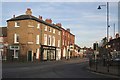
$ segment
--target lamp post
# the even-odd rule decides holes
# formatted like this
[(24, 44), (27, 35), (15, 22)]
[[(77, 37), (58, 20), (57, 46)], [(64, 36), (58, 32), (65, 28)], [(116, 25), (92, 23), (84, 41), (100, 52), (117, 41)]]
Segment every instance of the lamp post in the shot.
[[(109, 21), (109, 2), (107, 2), (107, 5), (99, 5), (98, 9), (101, 9), (101, 6), (106, 6), (107, 11), (106, 9), (107, 15), (107, 43), (106, 47), (108, 50), (108, 45), (109, 33), (109, 26), (110, 28)], [(108, 71), (109, 73), (109, 60), (108, 61), (108, 65), (107, 63)], [(107, 50), (107, 58), (110, 59), (108, 58), (109, 56), (109, 52)]]
[(109, 35), (109, 26), (110, 28), (109, 21), (109, 2), (107, 2), (107, 5), (100, 5), (99, 4), (98, 9), (101, 9), (101, 6), (106, 6), (107, 10), (107, 41), (108, 43)]

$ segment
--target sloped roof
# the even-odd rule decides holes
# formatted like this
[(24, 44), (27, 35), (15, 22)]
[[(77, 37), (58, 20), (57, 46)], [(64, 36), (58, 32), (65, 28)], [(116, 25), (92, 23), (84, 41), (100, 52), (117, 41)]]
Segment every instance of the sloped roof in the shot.
[(46, 22), (37, 18), (37, 17), (30, 15), (21, 15), (14, 18), (10, 18), (12, 19), (7, 20), (7, 22), (12, 21), (25, 20), (35, 20), (36, 21), (47, 25), (57, 29), (60, 30), (62, 30), (60, 28), (52, 24)]

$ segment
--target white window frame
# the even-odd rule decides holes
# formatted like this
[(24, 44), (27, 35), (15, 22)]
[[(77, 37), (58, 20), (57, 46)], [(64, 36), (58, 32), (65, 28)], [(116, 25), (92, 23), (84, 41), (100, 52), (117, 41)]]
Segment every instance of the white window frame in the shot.
[(28, 42), (28, 44), (33, 44), (33, 42)]
[(60, 47), (60, 40), (58, 40), (58, 47)]
[(55, 38), (56, 37), (52, 36), (52, 46), (55, 46)]
[(63, 40), (63, 46), (64, 44), (64, 38)]
[(55, 29), (53, 29), (53, 33), (55, 33)]
[[(48, 45), (51, 46), (51, 35), (49, 35), (48, 38)], [(50, 42), (49, 44), (49, 40), (50, 38)]]
[(69, 33), (68, 35), (68, 39), (70, 37)]
[(40, 23), (37, 24), (37, 29), (40, 29)]
[(44, 34), (44, 45), (47, 45), (47, 34)]
[(33, 27), (33, 22), (29, 21), (28, 23), (28, 27), (33, 28), (34, 26)]
[(18, 42), (17, 41), (17, 35), (20, 35), (15, 33), (14, 36), (14, 43), (20, 43)]
[(39, 44), (39, 35), (36, 35), (36, 44)]
[(53, 29), (49, 27), (49, 32), (53, 31), (51, 30)]
[(47, 31), (47, 26), (45, 26), (44, 29), (44, 31)]
[(58, 31), (58, 35), (60, 35), (60, 31)]
[(15, 22), (15, 27), (21, 27), (17, 25), (19, 24), (18, 23), (20, 24), (20, 22), (19, 22)]
[(19, 52), (15, 52), (18, 50), (14, 50), (14, 58), (18, 58), (18, 56)]
[(63, 34), (64, 36), (64, 32), (63, 30)]

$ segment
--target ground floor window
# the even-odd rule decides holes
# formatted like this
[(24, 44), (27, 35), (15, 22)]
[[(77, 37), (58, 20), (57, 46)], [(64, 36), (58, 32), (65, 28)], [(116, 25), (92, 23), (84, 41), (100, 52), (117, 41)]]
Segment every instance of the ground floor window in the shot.
[(14, 58), (18, 58), (19, 50), (14, 50)]
[(44, 50), (43, 56), (43, 60), (47, 60), (47, 50)]
[(52, 50), (44, 49), (43, 56), (43, 60), (55, 60), (55, 50)]

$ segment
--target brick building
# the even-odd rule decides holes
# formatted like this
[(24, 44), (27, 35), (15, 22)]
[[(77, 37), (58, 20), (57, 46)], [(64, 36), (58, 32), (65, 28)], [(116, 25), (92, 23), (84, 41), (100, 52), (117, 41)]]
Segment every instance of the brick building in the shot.
[(76, 35), (73, 35), (70, 31), (70, 29), (64, 29), (61, 24), (62, 23), (57, 23), (56, 25), (61, 28), (62, 31), (61, 36), (61, 41), (62, 39), (61, 44), (61, 55), (63, 59), (69, 59), (69, 58), (74, 56), (75, 53), (74, 52), (75, 36)]
[(22, 15), (15, 17), (15, 14), (12, 19), (7, 20), (7, 26), (8, 30), (7, 31), (8, 37), (8, 41), (9, 47), (8, 45), (9, 52), (8, 50), (7, 58), (8, 60), (23, 61), (28, 61), (51, 60), (59, 60), (61, 57), (61, 29), (53, 24), (51, 19), (42, 20), (42, 16), (38, 16), (40, 17), (38, 18), (32, 15), (32, 12), (30, 8), (28, 8), (25, 15)]
[(7, 47), (7, 27), (0, 27), (0, 60), (6, 60)]
[(107, 45), (108, 45), (108, 48), (111, 53), (111, 55), (114, 55), (112, 56), (116, 55), (120, 55), (120, 38), (119, 34), (116, 34), (116, 38), (112, 39), (110, 39), (110, 40)]

